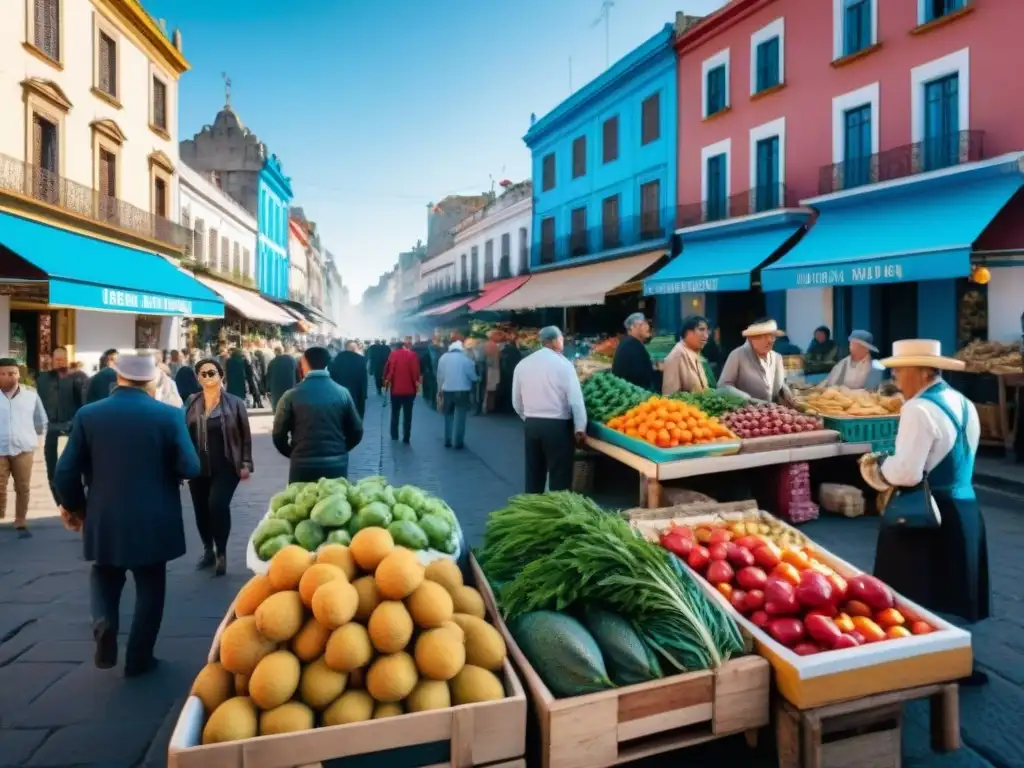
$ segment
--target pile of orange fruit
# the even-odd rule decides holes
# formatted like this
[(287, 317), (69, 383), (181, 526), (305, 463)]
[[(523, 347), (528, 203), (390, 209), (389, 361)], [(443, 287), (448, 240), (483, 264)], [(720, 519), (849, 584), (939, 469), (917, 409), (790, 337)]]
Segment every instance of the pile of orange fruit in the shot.
[(662, 397), (655, 396), (608, 421), (606, 427), (661, 448), (669, 448), (738, 440), (736, 436), (716, 418), (710, 417), (699, 409), (684, 402)]

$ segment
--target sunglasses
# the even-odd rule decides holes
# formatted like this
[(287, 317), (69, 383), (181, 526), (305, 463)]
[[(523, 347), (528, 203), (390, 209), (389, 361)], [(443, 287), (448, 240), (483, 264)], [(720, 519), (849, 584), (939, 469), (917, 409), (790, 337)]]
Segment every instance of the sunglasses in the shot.
[(199, 373), (199, 378), (214, 378), (220, 375), (215, 369), (205, 369)]

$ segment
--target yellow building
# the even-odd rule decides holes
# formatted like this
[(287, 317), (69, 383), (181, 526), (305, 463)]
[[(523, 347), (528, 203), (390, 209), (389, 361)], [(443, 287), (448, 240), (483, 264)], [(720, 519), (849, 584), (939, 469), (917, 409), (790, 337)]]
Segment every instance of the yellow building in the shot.
[(91, 371), (103, 349), (173, 344), (182, 317), (220, 317), (224, 312), (220, 298), (178, 268), (177, 262), (191, 245), (190, 232), (178, 223), (178, 82), (189, 66), (182, 53), (180, 32), (171, 35), (134, 0), (5, 0), (0, 6), (0, 126), (0, 355), (9, 351), (32, 369), (46, 366), (51, 349), (62, 344)]

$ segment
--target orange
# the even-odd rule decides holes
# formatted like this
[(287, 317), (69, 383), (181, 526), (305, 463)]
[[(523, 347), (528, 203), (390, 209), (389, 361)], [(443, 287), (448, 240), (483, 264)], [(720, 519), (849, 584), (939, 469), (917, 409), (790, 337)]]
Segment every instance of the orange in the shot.
[(665, 423), (661, 418), (656, 418), (650, 422), (650, 426), (654, 429), (664, 429)]
[(663, 407), (657, 409), (656, 413), (656, 417), (663, 420), (668, 418), (668, 414), (667, 410)]
[(681, 437), (680, 439), (683, 444), (690, 444), (693, 440), (693, 434), (688, 430), (681, 430)]
[(678, 439), (674, 439), (670, 441), (669, 447), (673, 448), (677, 447), (681, 444), (680, 443)]
[(673, 426), (669, 431), (670, 435), (673, 440), (681, 440), (683, 435), (683, 430)]
[(787, 549), (782, 554), (782, 561), (791, 565), (799, 570), (803, 570), (809, 567), (810, 563), (808, 555), (801, 550)]
[(686, 419), (686, 425), (691, 429), (695, 428), (697, 425), (696, 419), (691, 416)]
[(639, 433), (635, 427), (630, 427), (625, 430), (625, 434), (631, 437), (638, 437)]
[(653, 430), (646, 431), (645, 440), (650, 443), (655, 443), (657, 439), (657, 432)]
[(655, 444), (660, 448), (666, 448), (670, 447), (670, 439), (665, 439), (659, 436)]

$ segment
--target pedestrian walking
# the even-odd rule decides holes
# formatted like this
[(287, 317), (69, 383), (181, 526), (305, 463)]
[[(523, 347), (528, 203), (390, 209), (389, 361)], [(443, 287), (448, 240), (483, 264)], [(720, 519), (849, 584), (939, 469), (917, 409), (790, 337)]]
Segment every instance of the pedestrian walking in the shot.
[(178, 371), (174, 378), (178, 393), (184, 403), (189, 397), (201, 391), (200, 383), (195, 370), (191, 365), (183, 365)]
[(99, 365), (100, 369), (88, 382), (86, 402), (91, 403), (106, 398), (116, 386), (116, 372), (113, 367), (119, 352), (115, 349), (108, 349), (100, 356)]
[(348, 343), (345, 348), (336, 355), (330, 364), (329, 369), (332, 380), (347, 389), (353, 398), (357, 411), (361, 419), (365, 416), (365, 410), (368, 386), (366, 360), (358, 351), (358, 344), (354, 341)]
[(311, 347), (305, 351), (302, 359), (305, 375), (302, 382), (282, 395), (275, 412), (272, 437), (276, 449), (290, 460), (289, 482), (314, 482), (323, 477), (331, 478), (348, 477), (348, 454), (362, 441), (363, 425), (350, 392), (332, 380), (327, 369), (329, 362), (329, 353), (324, 347)]
[(225, 385), (228, 392), (245, 402), (247, 393), (250, 394), (256, 391), (252, 366), (245, 356), (241, 348), (234, 347), (222, 367), (225, 374)]
[(141, 349), (136, 351), (136, 355), (147, 355), (152, 357), (156, 363), (157, 373), (155, 378), (150, 384), (150, 394), (160, 402), (178, 408), (183, 407), (183, 401), (178, 392), (176, 384), (170, 374), (168, 366), (161, 361), (162, 351), (154, 349)]
[(54, 473), (58, 457), (58, 446), (60, 438), (68, 435), (74, 418), (80, 408), (87, 403), (88, 377), (83, 371), (76, 371), (69, 368), (67, 350), (63, 347), (56, 347), (51, 355), (52, 369), (39, 374), (36, 384), (38, 395), (43, 404), (48, 420), (48, 425), (44, 442), (44, 457), (48, 480), (52, 491)]
[(244, 401), (228, 392), (223, 387), (224, 373), (216, 360), (208, 357), (194, 366), (203, 391), (191, 396), (185, 404), (187, 429), (200, 458), (200, 474), (189, 482), (197, 528), (205, 550), (197, 565), (197, 569), (215, 568), (215, 577), (226, 573), (226, 549), (231, 527), (231, 501), (240, 481), (247, 480), (253, 470), (251, 435), (248, 415)]
[(385, 385), (390, 394), (391, 413), (390, 424), (391, 440), (397, 440), (399, 436), (399, 415), (402, 414), (402, 439), (405, 444), (410, 444), (413, 406), (422, 381), (421, 370), (418, 356), (412, 349), (412, 337), (406, 337), (403, 344), (398, 346), (390, 355), (386, 364), (384, 374)]
[(523, 357), (518, 345), (518, 340), (515, 332), (511, 332), (501, 350), (499, 359), (501, 380), (499, 390), (499, 410), (503, 413), (510, 413), (514, 412), (512, 405), (512, 383), (515, 369)]
[(378, 396), (381, 395), (383, 390), (383, 380), (384, 372), (390, 353), (390, 348), (386, 345), (382, 339), (378, 339), (368, 350), (368, 361), (370, 374), (373, 378)]
[(77, 411), (66, 447), (57, 465), (54, 481), (60, 511), (66, 527), (83, 533), (84, 559), (93, 563), (90, 574), (90, 597), (96, 646), (94, 660), (99, 669), (117, 665), (120, 600), (128, 571), (132, 572), (136, 596), (134, 614), (127, 644), (124, 675), (133, 678), (151, 671), (158, 663), (153, 653), (164, 610), (167, 563), (185, 554), (186, 549), (179, 482), (197, 476), (201, 465), (180, 410), (157, 401), (148, 393), (157, 377), (156, 361), (152, 355), (122, 355), (116, 365), (118, 387), (106, 398)]
[(187, 365), (182, 358), (182, 352), (177, 349), (170, 350), (169, 360), (167, 364), (171, 377), (174, 378), (179, 370), (185, 365)]
[(479, 378), (474, 360), (466, 353), (460, 340), (456, 339), (449, 346), (448, 350), (439, 359), (437, 367), (437, 379), (444, 419), (444, 446), (463, 449), (467, 416), (470, 406), (471, 391)]
[(14, 358), (0, 358), (0, 391), (4, 395), (0, 400), (0, 521), (6, 518), (8, 480), (13, 477), (15, 498), (14, 528), (20, 538), (30, 538), (27, 521), (30, 493), (31, 477), (36, 447), (47, 426), (47, 416), (40, 399), (34, 390), (20, 385), (20, 366)]
[(274, 357), (268, 365), (267, 376), (271, 409), (276, 412), (278, 403), (285, 393), (296, 385), (298, 381), (298, 373), (296, 359), (292, 354), (286, 353), (282, 347), (279, 345), (274, 348)]
[(514, 371), (512, 399), (515, 412), (525, 421), (525, 493), (542, 494), (546, 486), (549, 491), (571, 490), (576, 446), (584, 443), (587, 418), (582, 392), (573, 364), (562, 354), (564, 339), (561, 330), (552, 326), (540, 330), (539, 337), (542, 348), (522, 360)]

